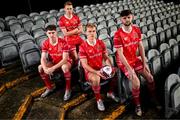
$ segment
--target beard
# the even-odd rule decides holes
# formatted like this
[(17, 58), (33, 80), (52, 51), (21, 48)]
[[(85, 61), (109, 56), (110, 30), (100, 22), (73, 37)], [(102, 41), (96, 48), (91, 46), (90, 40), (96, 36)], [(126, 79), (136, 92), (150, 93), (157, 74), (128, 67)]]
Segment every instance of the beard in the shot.
[(127, 22), (123, 25), (128, 26), (132, 25), (131, 24), (131, 22)]

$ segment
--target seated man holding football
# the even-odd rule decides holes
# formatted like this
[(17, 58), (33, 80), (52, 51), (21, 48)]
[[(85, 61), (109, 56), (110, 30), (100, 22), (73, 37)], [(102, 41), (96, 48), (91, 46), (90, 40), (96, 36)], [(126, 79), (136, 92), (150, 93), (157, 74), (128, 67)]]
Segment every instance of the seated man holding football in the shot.
[[(86, 32), (87, 40), (83, 42), (80, 46), (79, 53), (79, 57), (83, 68), (84, 68), (86, 80), (87, 80), (91, 83), (92, 89), (94, 92), (97, 103), (97, 106), (98, 110), (102, 111), (106, 110), (105, 109), (103, 102), (101, 98), (100, 91), (100, 79), (105, 80), (113, 77), (115, 73), (115, 71), (113, 67), (109, 57), (107, 53), (106, 47), (103, 41), (98, 39), (96, 39), (96, 26), (93, 24), (88, 23), (86, 26)], [(113, 89), (113, 86), (114, 80), (111, 80), (110, 83), (110, 88), (107, 94), (107, 96), (117, 102), (119, 102), (119, 99), (116, 97), (115, 96), (112, 89)], [(103, 66), (103, 60), (105, 64)]]

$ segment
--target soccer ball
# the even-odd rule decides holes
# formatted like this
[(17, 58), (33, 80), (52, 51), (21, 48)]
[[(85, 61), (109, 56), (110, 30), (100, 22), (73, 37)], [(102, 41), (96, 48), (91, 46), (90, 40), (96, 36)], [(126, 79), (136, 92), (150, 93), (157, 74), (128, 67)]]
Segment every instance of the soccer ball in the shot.
[(104, 77), (105, 75), (106, 79), (112, 78), (113, 77), (112, 73), (113, 75), (113, 71), (111, 67), (107, 65), (105, 66), (100, 69), (100, 72)]

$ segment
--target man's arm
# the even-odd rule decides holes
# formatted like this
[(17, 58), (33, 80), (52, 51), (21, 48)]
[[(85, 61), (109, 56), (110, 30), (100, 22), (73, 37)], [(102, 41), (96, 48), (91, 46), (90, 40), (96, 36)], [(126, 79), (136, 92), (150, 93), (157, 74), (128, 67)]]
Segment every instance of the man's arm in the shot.
[(73, 35), (78, 34), (79, 30), (79, 28), (76, 28), (70, 31), (68, 31), (64, 28), (60, 30), (63, 32), (64, 36), (69, 36)]
[(102, 77), (103, 77), (105, 76), (101, 75), (100, 71), (98, 71), (94, 69), (90, 66), (87, 64), (87, 59), (80, 59), (82, 65), (84, 69), (85, 69), (90, 72), (98, 75)]
[(41, 64), (44, 71), (46, 71), (47, 67), (48, 68), (46, 64), (47, 62), (46, 57), (46, 53), (44, 52), (42, 52), (41, 57)]
[(69, 57), (69, 53), (67, 52), (63, 52), (63, 56), (62, 60), (58, 63), (56, 65), (52, 66), (53, 72), (57, 69), (61, 67), (63, 64), (67, 63), (68, 57)]
[(83, 32), (83, 27), (84, 26), (80, 25), (78, 27), (78, 34), (84, 33)]
[(121, 47), (119, 48), (117, 48), (117, 54), (118, 54), (121, 61), (128, 71), (129, 75), (129, 76), (132, 80), (133, 76), (133, 75), (135, 72), (132, 68), (127, 61), (127, 60), (124, 55), (123, 52), (123, 48)]
[(105, 64), (111, 66), (112, 67), (113, 66), (111, 61), (107, 53), (105, 53), (104, 55), (103, 53), (103, 58), (105, 62)]
[(138, 49), (139, 47), (139, 53), (141, 57), (143, 63), (146, 63), (145, 54), (144, 49), (144, 47), (141, 40), (139, 43)]

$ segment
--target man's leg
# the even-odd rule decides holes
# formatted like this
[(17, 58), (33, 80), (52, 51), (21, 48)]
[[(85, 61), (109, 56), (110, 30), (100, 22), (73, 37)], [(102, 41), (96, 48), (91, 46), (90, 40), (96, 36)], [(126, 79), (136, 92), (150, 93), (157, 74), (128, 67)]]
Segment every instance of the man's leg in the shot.
[(149, 93), (151, 97), (152, 102), (155, 104), (157, 109), (160, 110), (161, 108), (161, 106), (159, 104), (155, 90), (155, 82), (153, 77), (149, 70), (148, 66), (146, 64), (145, 69), (143, 69), (137, 72), (140, 74), (147, 80), (147, 85), (149, 92)]
[(45, 73), (44, 73), (43, 69), (41, 65), (39, 65), (38, 68), (39, 73), (41, 78), (44, 82), (47, 88), (45, 92), (41, 95), (41, 97), (45, 97), (51, 92), (54, 90), (52, 83), (50, 80), (49, 75)]
[(127, 77), (132, 83), (132, 93), (133, 101), (136, 107), (135, 111), (138, 116), (142, 116), (142, 113), (140, 99), (140, 81), (135, 72), (133, 75), (133, 77), (130, 77), (128, 72), (126, 68), (124, 68), (126, 67), (122, 65), (118, 65), (119, 67), (124, 73)]
[(65, 79), (66, 83), (65, 93), (64, 98), (65, 102), (67, 99), (68, 101), (71, 96), (71, 71), (70, 73), (71, 64), (69, 63), (62, 65), (62, 67), (61, 67), (64, 74)]
[(39, 64), (38, 69), (39, 73), (41, 78), (44, 82), (46, 86), (48, 89), (52, 89), (53, 88), (52, 83), (49, 78), (49, 75), (44, 72), (42, 66), (40, 65)]
[[(117, 76), (114, 76), (115, 77), (111, 78), (111, 80), (109, 84), (109, 90), (107, 94), (107, 97), (112, 99), (116, 102), (119, 102), (120, 99), (119, 98), (115, 96), (114, 92), (116, 87), (117, 87), (117, 78), (118, 80)], [(117, 69), (113, 68), (114, 75), (115, 75), (116, 70)]]
[(97, 106), (100, 111), (104, 111), (105, 109), (104, 105), (101, 99), (100, 90), (101, 89), (100, 84), (100, 76), (96, 75), (97, 74), (91, 73), (89, 72), (87, 75), (88, 79), (91, 83), (93, 92), (94, 92), (97, 103)]

